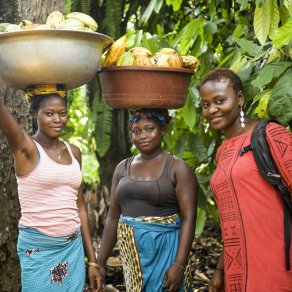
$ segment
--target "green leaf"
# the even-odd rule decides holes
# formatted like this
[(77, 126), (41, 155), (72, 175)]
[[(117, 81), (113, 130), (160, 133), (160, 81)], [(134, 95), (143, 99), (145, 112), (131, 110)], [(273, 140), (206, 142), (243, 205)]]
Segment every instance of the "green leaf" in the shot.
[(252, 85), (256, 87), (261, 88), (266, 85), (270, 83), (273, 79), (278, 78), (290, 67), (292, 66), (292, 62), (273, 62), (263, 67), (263, 69), (259, 71), (258, 75), (256, 79), (252, 81)]
[(289, 15), (292, 16), (292, 1), (290, 0), (284, 0), (284, 5), (287, 9), (289, 11)]
[(243, 25), (241, 24), (239, 24), (235, 29), (232, 35), (232, 38), (236, 40), (236, 39), (240, 38), (243, 34), (244, 30), (243, 32)]
[(291, 41), (292, 37), (292, 17), (289, 21), (279, 28), (277, 32), (275, 34), (272, 43), (274, 46), (281, 47), (288, 44)]
[(236, 4), (237, 3), (241, 5), (240, 9), (241, 11), (246, 9), (248, 5), (248, 0), (236, 0)]
[(182, 107), (182, 112), (183, 118), (185, 122), (188, 127), (193, 128), (195, 124), (196, 120), (196, 114), (194, 105), (191, 98), (188, 96), (185, 104), (183, 108)]
[(197, 215), (196, 226), (195, 237), (199, 237), (202, 233), (203, 232), (206, 221), (206, 211), (200, 208), (197, 208)]
[(204, 20), (197, 18), (199, 19), (194, 19), (189, 22), (178, 34), (176, 38), (171, 42), (171, 45), (175, 48), (177, 48), (181, 55), (186, 55), (198, 36), (200, 35), (201, 31), (203, 28)]
[(292, 119), (292, 110), (291, 112), (292, 104), (292, 68), (290, 68), (279, 80), (276, 84), (272, 90), (272, 95), (269, 101), (268, 106), (268, 113), (270, 117), (275, 118), (284, 124), (289, 123)]
[(94, 97), (93, 105), (92, 110), (94, 116), (93, 117), (96, 126), (94, 134), (95, 134), (96, 144), (96, 150), (97, 152), (101, 157), (104, 156), (110, 145), (111, 130), (112, 124), (112, 110), (104, 104), (104, 103), (97, 92)]
[(82, 154), (82, 172), (83, 182), (94, 189), (96, 188), (99, 182), (99, 176), (98, 174), (99, 164), (97, 160), (96, 155), (93, 153), (89, 153), (91, 154)]
[(262, 47), (259, 46), (252, 42), (245, 39), (237, 39), (236, 41), (239, 46), (240, 46), (243, 51), (243, 52), (247, 52), (250, 56), (254, 57), (258, 57), (262, 55), (264, 53)]
[(161, 48), (170, 47), (170, 44), (166, 42), (166, 41), (164, 38), (157, 35), (150, 36), (152, 35), (149, 34), (144, 32), (141, 43), (142, 47), (148, 48), (152, 53), (154, 53), (161, 49)]
[(288, 9), (287, 9), (282, 1), (280, 1), (279, 8), (279, 14), (281, 21), (282, 24), (284, 24), (288, 21), (289, 17), (289, 13)]
[(281, 49), (277, 47), (273, 46), (270, 50), (269, 52), (269, 56), (267, 62), (268, 63), (270, 63), (274, 61), (281, 60), (283, 53)]
[(186, 148), (185, 146), (186, 144), (186, 137), (184, 136), (180, 136), (178, 140), (176, 142), (174, 149), (174, 153), (179, 157), (183, 156), (183, 153)]
[[(271, 90), (267, 90), (261, 93), (260, 92), (259, 103), (256, 109), (255, 108), (255, 113), (257, 114), (260, 119), (264, 119), (269, 117), (267, 110), (267, 106), (270, 98), (271, 96)], [(256, 96), (255, 98), (257, 98)]]
[(244, 65), (247, 61), (247, 57), (243, 56), (239, 56), (232, 64), (230, 67), (230, 69), (236, 73), (238, 73), (240, 70)]
[(194, 154), (198, 161), (202, 161), (206, 159), (207, 159), (207, 148), (204, 144), (202, 140), (199, 136), (192, 133), (190, 133), (188, 138), (189, 142), (190, 148), (194, 153)]
[(269, 35), (271, 39), (272, 39), (275, 33), (278, 28), (279, 21), (280, 19), (278, 7), (277, 2), (277, 0), (270, 0), (270, 24)]
[(141, 17), (139, 22), (141, 23), (139, 24), (146, 24), (153, 13), (153, 12), (157, 12), (155, 13), (158, 14), (162, 6), (163, 0), (151, 0), (149, 4)]
[(182, 0), (166, 0), (166, 4), (169, 6), (171, 5), (173, 6), (173, 10), (174, 12), (179, 10), (181, 6), (182, 2)]
[(220, 219), (217, 207), (215, 204), (212, 203), (214, 202), (210, 203), (208, 201), (208, 210), (212, 217), (216, 222), (219, 222)]
[(256, 37), (257, 37), (261, 45), (264, 45), (266, 42), (270, 27), (270, 1), (274, 1), (272, 0), (267, 0), (261, 5), (257, 5), (255, 11), (253, 24)]
[(248, 80), (251, 74), (254, 67), (254, 62), (253, 60), (249, 60), (244, 64), (243, 65), (237, 73), (237, 74), (240, 78), (243, 81), (241, 82), (246, 82), (246, 80)]

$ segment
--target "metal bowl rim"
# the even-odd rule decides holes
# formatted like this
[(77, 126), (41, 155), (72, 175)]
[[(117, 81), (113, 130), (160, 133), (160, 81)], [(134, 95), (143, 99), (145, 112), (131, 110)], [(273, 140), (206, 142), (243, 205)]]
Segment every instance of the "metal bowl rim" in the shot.
[(26, 36), (38, 35), (44, 38), (48, 35), (50, 36), (53, 35), (67, 35), (71, 36), (72, 35), (89, 36), (90, 38), (94, 38), (97, 36), (101, 37), (103, 40), (109, 42), (103, 48), (103, 50), (105, 50), (111, 46), (113, 44), (114, 40), (110, 37), (104, 34), (96, 32), (86, 31), (73, 30), (65, 29), (28, 29), (28, 30), (5, 32), (0, 33), (0, 41), (5, 41), (5, 37), (6, 38), (14, 37), (19, 35), (21, 36), (28, 35)]

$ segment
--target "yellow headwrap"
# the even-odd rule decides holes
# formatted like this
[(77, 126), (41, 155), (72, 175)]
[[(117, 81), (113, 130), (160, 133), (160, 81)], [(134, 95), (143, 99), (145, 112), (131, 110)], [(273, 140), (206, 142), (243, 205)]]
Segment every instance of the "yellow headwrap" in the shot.
[(38, 85), (34, 85), (28, 86), (26, 90), (25, 89), (26, 96), (26, 100), (29, 101), (32, 96), (38, 95), (57, 94), (61, 97), (64, 98), (66, 97), (66, 85), (60, 84), (42, 84)]

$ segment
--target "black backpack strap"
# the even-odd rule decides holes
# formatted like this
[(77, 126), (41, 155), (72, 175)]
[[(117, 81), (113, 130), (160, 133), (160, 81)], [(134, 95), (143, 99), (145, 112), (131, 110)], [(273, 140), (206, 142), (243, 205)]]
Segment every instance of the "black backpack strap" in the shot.
[(251, 142), (254, 158), (256, 162), (258, 168), (262, 176), (279, 191), (282, 196), (284, 203), (284, 230), (285, 252), (285, 258), (286, 270), (290, 270), (290, 255), (291, 233), (290, 227), (292, 210), (291, 197), (290, 192), (281, 180), (281, 178), (270, 153), (269, 146), (266, 140), (266, 127), (269, 122), (273, 122), (278, 123), (277, 121), (271, 119), (267, 119), (259, 122), (253, 131), (251, 138)]

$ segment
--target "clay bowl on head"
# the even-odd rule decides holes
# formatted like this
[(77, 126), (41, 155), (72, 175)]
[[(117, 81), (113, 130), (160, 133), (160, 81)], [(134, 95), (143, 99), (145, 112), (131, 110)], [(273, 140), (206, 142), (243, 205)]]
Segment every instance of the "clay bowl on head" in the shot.
[(183, 107), (185, 102), (191, 77), (194, 73), (192, 69), (159, 67), (133, 66), (112, 66), (110, 67), (105, 67), (99, 70), (99, 75), (101, 83), (103, 100), (109, 107), (116, 108), (160, 108), (175, 109)]
[(50, 29), (42, 29), (0, 33), (0, 82), (7, 86), (18, 89), (25, 89), (28, 85), (39, 84), (66, 84), (68, 89), (78, 87), (86, 83), (94, 77), (99, 68), (101, 55), (104, 49), (110, 46), (114, 42), (111, 38), (105, 35), (93, 32), (68, 30)]

